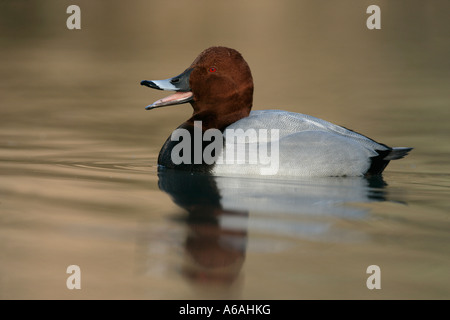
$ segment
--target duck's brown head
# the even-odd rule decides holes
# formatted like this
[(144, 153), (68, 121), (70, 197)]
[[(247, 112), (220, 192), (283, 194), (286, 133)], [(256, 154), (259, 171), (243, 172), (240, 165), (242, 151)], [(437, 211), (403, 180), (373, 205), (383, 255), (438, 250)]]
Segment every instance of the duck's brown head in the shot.
[(238, 51), (230, 48), (217, 46), (209, 48), (203, 51), (185, 71), (178, 76), (164, 80), (142, 80), (141, 84), (155, 89), (176, 91), (174, 94), (159, 100), (146, 107), (147, 110), (190, 102), (193, 108), (193, 116), (186, 122), (203, 121), (203, 129), (214, 128), (222, 130), (227, 126), (236, 121), (249, 115), (252, 106), (253, 92), (253, 80), (249, 66)]

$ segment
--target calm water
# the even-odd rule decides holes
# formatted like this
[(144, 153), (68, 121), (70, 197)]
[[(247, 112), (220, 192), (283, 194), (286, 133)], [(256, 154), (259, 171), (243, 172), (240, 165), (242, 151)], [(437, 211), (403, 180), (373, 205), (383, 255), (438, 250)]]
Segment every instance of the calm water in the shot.
[[(66, 4), (59, 1), (2, 1), (0, 5), (0, 258), (0, 299), (449, 299), (450, 124), (449, 6), (447, 1), (378, 1), (382, 11), (382, 30), (370, 31), (365, 27), (367, 2), (349, 1), (325, 5), (314, 1), (258, 2), (232, 0), (222, 4), (205, 1), (162, 2), (146, 1), (95, 3), (77, 0), (82, 10), (82, 30), (66, 30)], [(197, 176), (168, 171), (158, 173), (156, 161), (160, 147), (175, 127), (191, 115), (189, 104), (146, 112), (143, 108), (165, 94), (139, 86), (141, 79), (163, 79), (181, 73), (205, 47), (221, 44), (240, 50), (250, 65), (255, 81), (254, 109), (277, 108), (314, 115), (365, 134), (388, 145), (415, 147), (407, 158), (390, 163), (382, 178), (255, 179)], [(81, 290), (67, 290), (67, 266), (74, 264), (81, 267)], [(366, 267), (377, 264), (381, 270), (381, 290), (368, 290)]]

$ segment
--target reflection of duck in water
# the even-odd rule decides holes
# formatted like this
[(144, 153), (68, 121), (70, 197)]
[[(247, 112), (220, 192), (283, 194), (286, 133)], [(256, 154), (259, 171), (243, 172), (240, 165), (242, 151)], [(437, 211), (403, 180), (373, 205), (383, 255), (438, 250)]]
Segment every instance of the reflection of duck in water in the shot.
[[(160, 189), (170, 194), (174, 202), (181, 207), (187, 210), (188, 214), (184, 221), (188, 227), (188, 234), (185, 244), (185, 249), (189, 256), (183, 268), (183, 274), (188, 278), (197, 283), (203, 283), (227, 285), (234, 283), (238, 277), (244, 261), (247, 242), (247, 222), (248, 212), (239, 210), (225, 210), (220, 203), (221, 197), (213, 177), (200, 174), (194, 176), (186, 172), (176, 172), (172, 170), (160, 170), (159, 175), (159, 185)], [(227, 225), (226, 220), (239, 221), (239, 225)]]
[[(160, 189), (169, 194), (175, 203), (187, 211), (187, 217), (178, 220), (188, 225), (188, 235), (184, 245), (187, 255), (182, 271), (185, 276), (196, 283), (229, 285), (235, 282), (238, 278), (245, 259), (247, 245), (248, 227), (256, 234), (271, 234), (324, 241), (341, 241), (340, 239), (360, 241), (366, 236), (360, 230), (352, 230), (351, 234), (334, 226), (327, 217), (343, 217), (347, 219), (361, 219), (368, 215), (369, 209), (348, 206), (347, 203), (361, 203), (379, 201), (385, 201), (385, 184), (381, 177), (373, 177), (369, 179), (361, 177), (349, 178), (321, 178), (297, 180), (260, 179), (219, 177), (203, 174), (193, 174), (178, 170), (162, 169), (158, 172)], [(251, 243), (259, 244), (257, 239)], [(250, 210), (252, 214), (249, 219)]]

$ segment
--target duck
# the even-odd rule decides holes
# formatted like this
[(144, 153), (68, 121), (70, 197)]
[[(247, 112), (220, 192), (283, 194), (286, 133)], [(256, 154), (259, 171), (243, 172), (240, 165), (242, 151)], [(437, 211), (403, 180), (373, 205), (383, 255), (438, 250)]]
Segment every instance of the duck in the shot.
[[(222, 46), (213, 46), (202, 51), (187, 69), (177, 76), (162, 80), (141, 80), (140, 85), (159, 90), (174, 91), (171, 95), (160, 99), (145, 107), (147, 110), (189, 103), (193, 110), (192, 116), (176, 128), (163, 144), (158, 157), (158, 167), (162, 169), (171, 169), (198, 172), (219, 176), (255, 176), (268, 175), (278, 177), (288, 177), (305, 176), (311, 177), (358, 176), (380, 176), (390, 161), (403, 158), (414, 148), (406, 147), (390, 147), (349, 129), (309, 115), (276, 109), (262, 110), (252, 110), (254, 86), (251, 70), (241, 53), (234, 49)], [(247, 148), (237, 161), (225, 161), (230, 146), (238, 148), (238, 144)], [(229, 138), (228, 132), (251, 132), (259, 134), (249, 134), (242, 140)], [(211, 149), (213, 144), (218, 147), (211, 153), (212, 159), (198, 159), (197, 154)], [(215, 139), (190, 139), (197, 134), (205, 134), (209, 131)], [(258, 153), (265, 149), (266, 160), (269, 153), (270, 148), (271, 163), (262, 161), (264, 153)], [(176, 160), (174, 155), (185, 156), (184, 161)], [(253, 157), (257, 152), (261, 160)], [(189, 148), (179, 148), (182, 143)], [(219, 139), (221, 133), (224, 139)], [(269, 171), (268, 164), (273, 169)]]

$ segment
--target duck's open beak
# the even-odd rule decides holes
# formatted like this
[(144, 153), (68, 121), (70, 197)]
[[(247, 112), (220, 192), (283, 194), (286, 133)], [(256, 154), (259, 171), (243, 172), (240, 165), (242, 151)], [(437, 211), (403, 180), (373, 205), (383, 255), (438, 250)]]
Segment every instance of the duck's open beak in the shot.
[(185, 103), (192, 100), (193, 96), (189, 84), (189, 76), (193, 69), (189, 68), (181, 74), (175, 77), (163, 80), (145, 80), (141, 81), (141, 85), (160, 90), (165, 90), (176, 91), (176, 93), (156, 101), (150, 105), (149, 105), (144, 109), (149, 110), (161, 107)]

